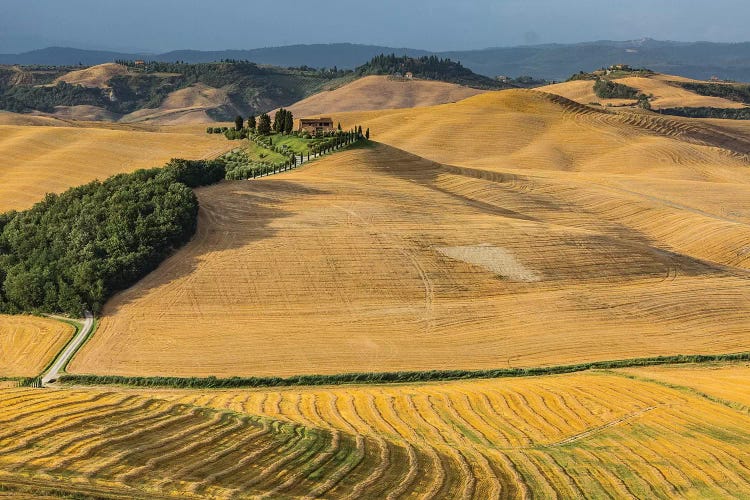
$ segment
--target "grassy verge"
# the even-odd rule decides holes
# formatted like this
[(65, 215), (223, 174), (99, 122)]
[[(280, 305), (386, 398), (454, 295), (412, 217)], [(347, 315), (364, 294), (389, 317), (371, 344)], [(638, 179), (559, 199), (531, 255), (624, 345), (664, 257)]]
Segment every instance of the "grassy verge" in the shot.
[(493, 370), (446, 370), (367, 373), (350, 373), (326, 375), (303, 375), (288, 377), (233, 377), (227, 378), (205, 377), (135, 377), (107, 375), (62, 375), (58, 382), (69, 384), (84, 385), (121, 385), (141, 387), (200, 388), (225, 388), (303, 386), (357, 384), (383, 384), (519, 377), (550, 375), (571, 373), (597, 369), (609, 369), (644, 366), (729, 361), (750, 361), (750, 352), (728, 354), (710, 355), (682, 355), (651, 357), (543, 367), (497, 369)]

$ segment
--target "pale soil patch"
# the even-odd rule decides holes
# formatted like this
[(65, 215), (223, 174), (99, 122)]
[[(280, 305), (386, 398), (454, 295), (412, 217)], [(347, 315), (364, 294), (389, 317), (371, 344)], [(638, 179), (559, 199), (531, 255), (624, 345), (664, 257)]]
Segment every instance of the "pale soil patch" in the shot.
[(17, 376), (36, 376), (48, 365), (74, 333), (74, 328), (70, 325), (51, 319), (28, 316), (14, 316), (0, 315), (0, 377)]
[(518, 261), (514, 255), (506, 249), (493, 246), (489, 244), (482, 244), (473, 246), (437, 247), (436, 250), (448, 257), (482, 267), (493, 273), (504, 278), (519, 282), (535, 282), (541, 279), (534, 271), (528, 268)]

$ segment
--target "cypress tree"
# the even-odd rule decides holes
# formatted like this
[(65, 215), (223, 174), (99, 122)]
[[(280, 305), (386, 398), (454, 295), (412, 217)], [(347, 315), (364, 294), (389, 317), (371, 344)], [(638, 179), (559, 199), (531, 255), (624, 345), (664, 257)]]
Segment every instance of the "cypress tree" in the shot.
[(292, 132), (293, 128), (293, 113), (290, 111), (286, 110), (285, 113), (284, 129), (284, 133), (288, 135)]
[(269, 135), (271, 131), (271, 121), (270, 117), (266, 112), (260, 115), (257, 126), (257, 130), (259, 134), (264, 135)]
[(255, 116), (251, 114), (248, 119), (248, 128), (252, 130), (255, 130), (256, 126), (256, 120)]
[(238, 131), (242, 129), (243, 128), (244, 120), (241, 115), (237, 115), (234, 120), (235, 126), (235, 130)]
[(369, 126), (366, 130), (365, 135), (365, 137), (368, 141), (370, 137), (370, 131)]

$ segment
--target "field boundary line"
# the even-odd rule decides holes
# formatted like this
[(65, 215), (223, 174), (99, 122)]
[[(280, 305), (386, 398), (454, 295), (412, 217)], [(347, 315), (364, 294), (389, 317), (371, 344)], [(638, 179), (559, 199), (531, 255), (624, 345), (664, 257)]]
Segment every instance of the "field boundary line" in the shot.
[(286, 377), (240, 377), (218, 378), (213, 376), (207, 377), (186, 377), (132, 376), (82, 374), (76, 375), (66, 374), (59, 377), (58, 382), (75, 385), (119, 385), (141, 387), (152, 387), (220, 389), (250, 387), (327, 386), (358, 384), (390, 384), (424, 382), (524, 377), (565, 374), (595, 370), (610, 370), (621, 368), (681, 364), (744, 361), (750, 361), (750, 352), (708, 355), (704, 354), (663, 356), (591, 362), (571, 365), (562, 365), (543, 367), (511, 368), (491, 370), (448, 370), (348, 373), (324, 375), (302, 375)]

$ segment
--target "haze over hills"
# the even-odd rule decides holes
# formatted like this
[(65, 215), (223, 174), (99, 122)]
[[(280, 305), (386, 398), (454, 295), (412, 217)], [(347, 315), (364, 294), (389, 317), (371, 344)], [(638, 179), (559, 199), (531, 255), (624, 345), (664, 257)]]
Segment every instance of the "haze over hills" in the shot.
[(299, 66), (353, 68), (382, 53), (393, 53), (415, 57), (432, 54), (457, 60), (473, 71), (487, 76), (506, 75), (510, 76), (529, 75), (541, 78), (560, 80), (580, 70), (591, 70), (617, 63), (648, 67), (656, 71), (706, 80), (714, 75), (724, 78), (743, 81), (750, 81), (750, 43), (677, 42), (643, 39), (628, 41), (597, 41), (573, 44), (555, 44), (489, 48), (477, 50), (434, 52), (417, 49), (343, 43), (300, 45), (239, 50), (208, 51), (182, 50), (156, 54), (143, 54), (85, 50), (61, 47), (52, 47), (16, 54), (0, 54), (0, 64), (91, 65), (122, 59), (144, 59), (158, 61), (206, 62), (227, 59), (238, 59), (279, 66)]

